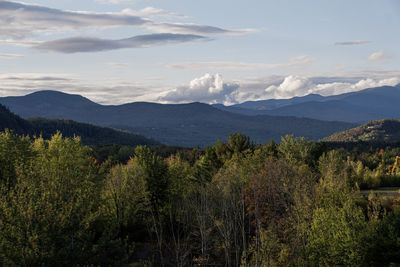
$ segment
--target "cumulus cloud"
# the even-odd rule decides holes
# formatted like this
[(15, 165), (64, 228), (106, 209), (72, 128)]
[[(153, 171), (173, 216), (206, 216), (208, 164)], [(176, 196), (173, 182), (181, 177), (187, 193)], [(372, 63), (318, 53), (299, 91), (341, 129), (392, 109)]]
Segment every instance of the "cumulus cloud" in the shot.
[(335, 95), (351, 92), (359, 91), (364, 89), (383, 86), (394, 86), (400, 83), (400, 76), (398, 72), (396, 77), (377, 78), (343, 77), (305, 77), (290, 75), (286, 77), (274, 76), (269, 77), (256, 81), (225, 82), (220, 74), (213, 75), (207, 74), (199, 78), (194, 79), (186, 86), (181, 86), (173, 90), (166, 92), (156, 100), (168, 103), (184, 103), (198, 101), (212, 104), (215, 103), (222, 103), (228, 105), (242, 102), (276, 98), (277, 99), (284, 99), (311, 94), (319, 94), (324, 96)]
[(181, 43), (202, 40), (206, 40), (205, 37), (197, 35), (179, 34), (161, 33), (159, 34), (155, 34), (141, 35), (125, 39), (114, 40), (85, 37), (79, 37), (69, 38), (45, 42), (36, 46), (37, 49), (62, 53), (94, 52), (120, 49), (127, 48), (140, 48), (171, 43)]
[(311, 87), (312, 83), (309, 79), (303, 77), (293, 76), (289, 76), (284, 79), (284, 80), (280, 85), (276, 86), (277, 85), (272, 85), (268, 87), (265, 91), (267, 94), (271, 94), (277, 98), (285, 98), (292, 97), (298, 95), (302, 95), (306, 94), (310, 87)]
[(234, 83), (230, 84), (228, 83), (224, 83), (222, 76), (220, 74), (210, 75), (212, 74), (207, 74), (199, 78), (192, 80), (188, 86), (182, 86), (168, 92), (158, 100), (165, 102), (181, 103), (190, 102), (222, 103), (230, 103), (235, 100), (233, 99), (235, 94), (239, 88), (239, 85)]
[(182, 103), (195, 102), (232, 104), (255, 100), (261, 100), (275, 98), (288, 98), (310, 94), (318, 94), (326, 96), (358, 91), (369, 88), (384, 86), (394, 86), (400, 83), (400, 72), (389, 72), (385, 74), (379, 72), (374, 74), (369, 72), (369, 77), (353, 76), (313, 77), (289, 76), (285, 77), (279, 76), (271, 76), (240, 81), (224, 80), (220, 74), (207, 74), (193, 80), (186, 85), (179, 86), (172, 90), (173, 86), (169, 86), (164, 78), (143, 78), (141, 82), (134, 82), (125, 80), (113, 79), (106, 77), (91, 81), (85, 80), (70, 74), (32, 73), (18, 73), (0, 74), (0, 81), (1, 87), (0, 96), (22, 95), (40, 90), (57, 90), (82, 95), (100, 103), (109, 104), (119, 104), (137, 101), (144, 101), (170, 103)]
[(290, 75), (286, 77), (273, 76), (257, 81), (225, 82), (220, 74), (213, 75), (207, 74), (199, 78), (194, 79), (186, 86), (181, 86), (173, 90), (166, 92), (156, 100), (168, 103), (184, 103), (197, 101), (211, 104), (216, 103), (222, 103), (227, 105), (249, 101), (277, 98), (278, 99), (284, 99), (311, 94), (319, 94), (324, 96), (335, 95), (363, 90), (369, 88), (385, 86), (394, 86), (400, 83), (400, 76), (398, 72), (396, 77), (377, 78), (343, 77), (305, 77)]
[(400, 78), (398, 77), (380, 79), (364, 78), (354, 82), (344, 81), (339, 81), (323, 83), (318, 83), (319, 78), (311, 78), (295, 76), (287, 76), (281, 84), (268, 86), (265, 90), (265, 95), (271, 98), (289, 98), (298, 96), (302, 96), (310, 94), (318, 94), (326, 96), (331, 95), (336, 95), (345, 93), (358, 91), (369, 88), (384, 86), (394, 86), (400, 83)]
[(386, 54), (382, 51), (377, 51), (372, 53), (368, 56), (368, 59), (371, 61), (381, 61), (387, 58)]
[(356, 40), (354, 41), (350, 41), (336, 42), (335, 45), (341, 46), (345, 46), (360, 45), (369, 44), (370, 42), (371, 41), (361, 40)]

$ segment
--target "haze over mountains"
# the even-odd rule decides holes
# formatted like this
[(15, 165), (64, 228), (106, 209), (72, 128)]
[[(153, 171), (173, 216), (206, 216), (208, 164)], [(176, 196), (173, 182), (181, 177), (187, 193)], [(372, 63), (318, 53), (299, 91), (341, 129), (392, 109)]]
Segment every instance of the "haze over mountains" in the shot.
[(220, 110), (207, 104), (198, 103), (184, 104), (160, 104), (139, 102), (115, 106), (111, 105), (100, 105), (78, 95), (73, 95), (52, 91), (42, 91), (20, 97), (8, 97), (0, 98), (0, 102), (17, 114), (25, 118), (41, 117), (51, 119), (66, 119), (103, 126), (111, 127), (125, 130), (151, 138), (168, 145), (186, 146), (190, 147), (207, 145), (215, 143), (218, 139), (224, 140), (232, 133), (239, 132), (248, 135), (256, 142), (263, 143), (273, 140), (278, 141), (282, 135), (291, 134), (317, 140), (335, 132), (351, 128), (354, 124), (342, 122), (327, 122), (318, 120), (302, 118), (261, 115), (253, 116), (248, 116)]
[(361, 123), (373, 120), (395, 118), (400, 118), (400, 85), (393, 87), (388, 86), (373, 88), (355, 92), (332, 96), (323, 96), (314, 94), (290, 99), (277, 99), (247, 102), (231, 106), (215, 105), (217, 108), (232, 112), (249, 115), (264, 115), (304, 117), (329, 121), (342, 121), (356, 123)]

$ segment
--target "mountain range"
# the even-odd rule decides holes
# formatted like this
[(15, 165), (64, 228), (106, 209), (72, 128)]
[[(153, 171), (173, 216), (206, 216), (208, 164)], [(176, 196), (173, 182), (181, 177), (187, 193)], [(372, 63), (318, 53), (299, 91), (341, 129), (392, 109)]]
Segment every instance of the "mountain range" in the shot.
[(219, 109), (239, 114), (252, 115), (291, 116), (302, 118), (310, 118), (327, 121), (341, 121), (360, 124), (371, 120), (390, 119), (400, 118), (400, 85), (393, 87), (387, 86), (367, 89), (361, 91), (331, 96), (324, 96), (313, 94), (302, 97), (297, 97), (289, 99), (276, 99), (246, 102), (230, 106), (216, 105), (214, 106)]
[(89, 145), (109, 145), (113, 144), (134, 146), (139, 145), (159, 145), (156, 141), (148, 139), (142, 136), (137, 135), (108, 128), (101, 127), (88, 124), (80, 123), (69, 120), (58, 120), (40, 119), (42, 118), (25, 120), (14, 114), (5, 107), (0, 104), (0, 131), (7, 129), (11, 130), (15, 133), (22, 135), (37, 136), (42, 136), (47, 139), (57, 132), (61, 132), (64, 136), (68, 137), (79, 136), (84, 144)]
[(88, 123), (104, 127), (110, 127), (127, 131), (153, 139), (164, 144), (190, 147), (210, 145), (219, 139), (224, 141), (231, 133), (240, 132), (249, 136), (257, 143), (264, 143), (271, 140), (279, 140), (282, 135), (289, 134), (306, 137), (315, 140), (325, 137), (339, 131), (351, 128), (356, 124), (344, 122), (329, 122), (306, 118), (297, 118), (293, 116), (277, 116), (252, 114), (252, 116), (225, 111), (209, 105), (200, 103), (180, 104), (162, 104), (139, 102), (120, 105), (101, 105), (79, 95), (74, 95), (53, 91), (40, 91), (24, 96), (0, 98), (0, 103), (6, 106), (15, 113), (24, 118), (38, 118), (72, 120), (84, 123)]

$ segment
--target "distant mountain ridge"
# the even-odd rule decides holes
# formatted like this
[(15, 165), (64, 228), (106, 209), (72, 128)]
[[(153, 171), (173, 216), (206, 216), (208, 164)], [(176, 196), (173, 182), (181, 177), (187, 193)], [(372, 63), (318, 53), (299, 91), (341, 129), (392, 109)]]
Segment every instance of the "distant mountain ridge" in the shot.
[(342, 121), (354, 123), (362, 123), (373, 120), (386, 119), (393, 119), (400, 118), (400, 85), (392, 87), (388, 86), (366, 89), (361, 91), (331, 96), (309, 95), (302, 97), (297, 97), (290, 99), (277, 99), (248, 102), (231, 106), (227, 106), (215, 105), (219, 109), (240, 114), (253, 115), (292, 116), (303, 118), (310, 118), (328, 121)]
[(68, 120), (52, 120), (37, 118), (39, 119), (31, 119), (27, 120), (23, 119), (9, 111), (6, 107), (0, 105), (0, 131), (7, 129), (11, 130), (16, 133), (21, 135), (38, 136), (42, 136), (45, 138), (49, 138), (58, 131), (67, 137), (80, 136), (83, 143), (87, 145), (109, 145), (113, 144), (134, 146), (139, 145), (157, 145), (158, 143), (153, 140), (150, 140), (142, 136), (127, 133), (108, 128), (100, 127)]
[(165, 144), (172, 145), (193, 147), (213, 144), (218, 139), (223, 140), (232, 133), (239, 132), (249, 135), (256, 142), (262, 143), (272, 140), (279, 140), (282, 135), (291, 134), (298, 136), (304, 136), (311, 139), (319, 139), (335, 132), (353, 127), (354, 124), (339, 122), (328, 122), (284, 116), (248, 116), (224, 111), (206, 104), (199, 103), (181, 104), (162, 104), (139, 102), (120, 105), (100, 105), (80, 96), (51, 91), (42, 91), (20, 97), (8, 97), (0, 98), (0, 102), (24, 118), (37, 117), (52, 119), (67, 119), (101, 126), (127, 130), (133, 133), (149, 137)]
[(383, 143), (400, 143), (400, 120), (380, 120), (378, 121), (372, 121), (364, 125), (341, 132), (332, 135), (324, 139), (324, 141), (333, 142), (339, 142), (343, 143), (354, 142), (360, 142)]

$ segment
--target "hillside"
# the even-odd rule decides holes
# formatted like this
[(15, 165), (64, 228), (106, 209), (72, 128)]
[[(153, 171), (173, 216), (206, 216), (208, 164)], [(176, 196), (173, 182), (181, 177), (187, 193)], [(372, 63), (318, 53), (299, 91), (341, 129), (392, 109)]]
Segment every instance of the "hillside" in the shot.
[(348, 130), (334, 134), (324, 139), (324, 141), (335, 142), (360, 142), (383, 143), (400, 143), (400, 120), (380, 120), (378, 121), (373, 121), (361, 126)]
[(138, 145), (153, 145), (158, 143), (141, 136), (108, 128), (95, 126), (88, 124), (80, 123), (68, 120), (31, 119), (27, 120), (23, 119), (9, 111), (8, 109), (1, 105), (0, 106), (0, 131), (7, 129), (13, 130), (15, 133), (33, 136), (37, 136), (41, 135), (46, 138), (47, 138), (59, 131), (66, 137), (80, 136), (83, 143), (89, 145), (106, 145), (111, 144), (137, 146)]
[(0, 131), (2, 131), (5, 129), (11, 129), (16, 133), (21, 134), (30, 133), (32, 129), (32, 125), (27, 121), (23, 119), (9, 111), (6, 107), (0, 105)]
[(50, 91), (42, 91), (25, 96), (0, 98), (0, 102), (8, 107), (14, 112), (25, 118), (36, 117), (42, 117), (50, 119), (65, 119), (125, 130), (154, 139), (164, 144), (191, 147), (208, 145), (213, 144), (217, 139), (223, 140), (233, 132), (240, 132), (249, 136), (256, 142), (262, 143), (272, 140), (279, 140), (282, 135), (289, 134), (306, 137), (315, 140), (339, 131), (354, 127), (354, 124), (339, 122), (329, 122), (285, 116), (247, 116), (221, 110), (206, 104), (199, 103), (181, 104), (161, 104), (137, 102), (120, 105), (99, 105), (79, 96)]
[(297, 97), (290, 99), (264, 100), (248, 102), (231, 106), (225, 106), (217, 105), (216, 107), (222, 110), (240, 114), (253, 115), (292, 116), (303, 118), (310, 118), (327, 121), (342, 121), (354, 123), (364, 123), (371, 120), (390, 119), (394, 119), (400, 117), (400, 109), (397, 104), (400, 103), (400, 85), (393, 87), (387, 86), (367, 89), (361, 91), (331, 96), (309, 95), (302, 97)]

